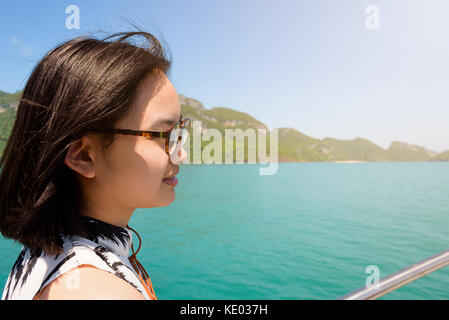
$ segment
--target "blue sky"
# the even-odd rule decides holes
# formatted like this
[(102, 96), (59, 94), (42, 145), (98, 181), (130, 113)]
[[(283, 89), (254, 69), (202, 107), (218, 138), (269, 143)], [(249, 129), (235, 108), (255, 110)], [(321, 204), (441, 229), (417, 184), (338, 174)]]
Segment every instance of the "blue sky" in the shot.
[[(22, 89), (33, 67), (45, 53), (62, 41), (84, 34), (130, 30), (129, 19), (147, 31), (155, 34), (169, 50), (173, 63), (170, 77), (178, 92), (201, 101), (208, 108), (223, 106), (249, 113), (272, 128), (291, 127), (315, 138), (333, 137), (341, 139), (366, 138), (386, 149), (393, 140), (420, 145), (439, 152), (449, 149), (449, 1), (443, 0), (277, 0), (238, 0), (216, 1), (212, 0), (116, 1), (35, 1), (15, 0), (1, 3), (0, 26), (0, 90), (11, 92)], [(67, 30), (65, 8), (70, 5), (77, 5), (80, 10), (80, 30)], [(367, 29), (366, 22), (371, 14), (365, 11), (370, 4), (378, 7), (379, 29)]]

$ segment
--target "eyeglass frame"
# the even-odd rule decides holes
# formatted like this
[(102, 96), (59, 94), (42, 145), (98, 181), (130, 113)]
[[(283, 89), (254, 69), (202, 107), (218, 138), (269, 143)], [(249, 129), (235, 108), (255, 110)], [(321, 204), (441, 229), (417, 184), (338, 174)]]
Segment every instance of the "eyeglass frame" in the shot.
[[(104, 131), (101, 133), (113, 133), (127, 135), (143, 136), (148, 138), (152, 137), (159, 138), (163, 138), (165, 141), (165, 151), (170, 157), (169, 149), (170, 137), (173, 130), (180, 123), (180, 129), (190, 130), (191, 120), (188, 118), (184, 118), (173, 124), (169, 130), (165, 131), (146, 131), (140, 130), (124, 129), (116, 128)], [(182, 136), (179, 134), (177, 144), (182, 140)], [(187, 127), (186, 125), (187, 122)]]

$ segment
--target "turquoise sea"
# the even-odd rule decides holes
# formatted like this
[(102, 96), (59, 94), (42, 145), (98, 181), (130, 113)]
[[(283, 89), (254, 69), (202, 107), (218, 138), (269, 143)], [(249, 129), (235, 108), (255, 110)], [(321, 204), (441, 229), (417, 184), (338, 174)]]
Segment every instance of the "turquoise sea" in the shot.
[[(449, 248), (449, 162), (372, 162), (368, 163), (280, 163), (276, 174), (269, 176), (259, 176), (260, 165), (182, 165), (176, 190), (176, 200), (168, 207), (149, 209), (137, 209), (130, 222), (144, 240), (138, 258), (149, 273), (158, 299), (335, 299), (364, 285), (368, 275), (364, 270), (371, 265), (377, 265), (382, 277)], [(449, 299), (449, 266), (388, 294), (380, 299)], [(20, 249), (19, 244), (0, 238), (0, 286), (4, 284)]]

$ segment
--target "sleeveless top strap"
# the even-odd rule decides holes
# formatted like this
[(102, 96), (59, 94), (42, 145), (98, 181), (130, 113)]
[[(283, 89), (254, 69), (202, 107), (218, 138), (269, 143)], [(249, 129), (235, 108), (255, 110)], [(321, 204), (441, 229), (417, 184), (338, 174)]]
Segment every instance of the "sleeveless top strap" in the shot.
[(131, 264), (136, 271), (138, 275), (139, 279), (144, 287), (148, 295), (149, 296), (150, 296), (152, 300), (157, 300), (157, 298), (152, 285), (149, 275), (139, 261), (138, 261), (136, 256), (140, 249), (141, 245), (141, 239), (139, 235), (135, 230), (128, 226), (127, 227), (128, 229), (133, 231), (137, 236), (139, 240), (139, 246), (136, 252), (134, 252), (134, 248), (132, 242), (131, 245), (132, 254), (129, 258), (129, 260)]

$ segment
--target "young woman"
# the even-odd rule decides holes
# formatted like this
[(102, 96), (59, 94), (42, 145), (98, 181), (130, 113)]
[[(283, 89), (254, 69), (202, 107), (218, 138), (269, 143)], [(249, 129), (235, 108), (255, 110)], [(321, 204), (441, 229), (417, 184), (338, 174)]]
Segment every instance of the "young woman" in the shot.
[[(187, 157), (182, 145), (191, 121), (182, 117), (177, 93), (167, 76), (170, 64), (159, 42), (153, 35), (143, 32), (116, 33), (102, 40), (89, 37), (76, 38), (60, 45), (48, 53), (35, 67), (25, 87), (11, 134), (0, 162), (0, 229), (3, 235), (24, 244), (22, 250), (12, 269), (3, 292), (2, 299), (157, 299), (149, 277), (136, 258), (137, 251), (132, 244), (132, 229), (127, 225), (135, 209), (166, 206), (174, 201), (179, 164)], [(137, 45), (137, 39), (144, 39), (144, 45)]]

